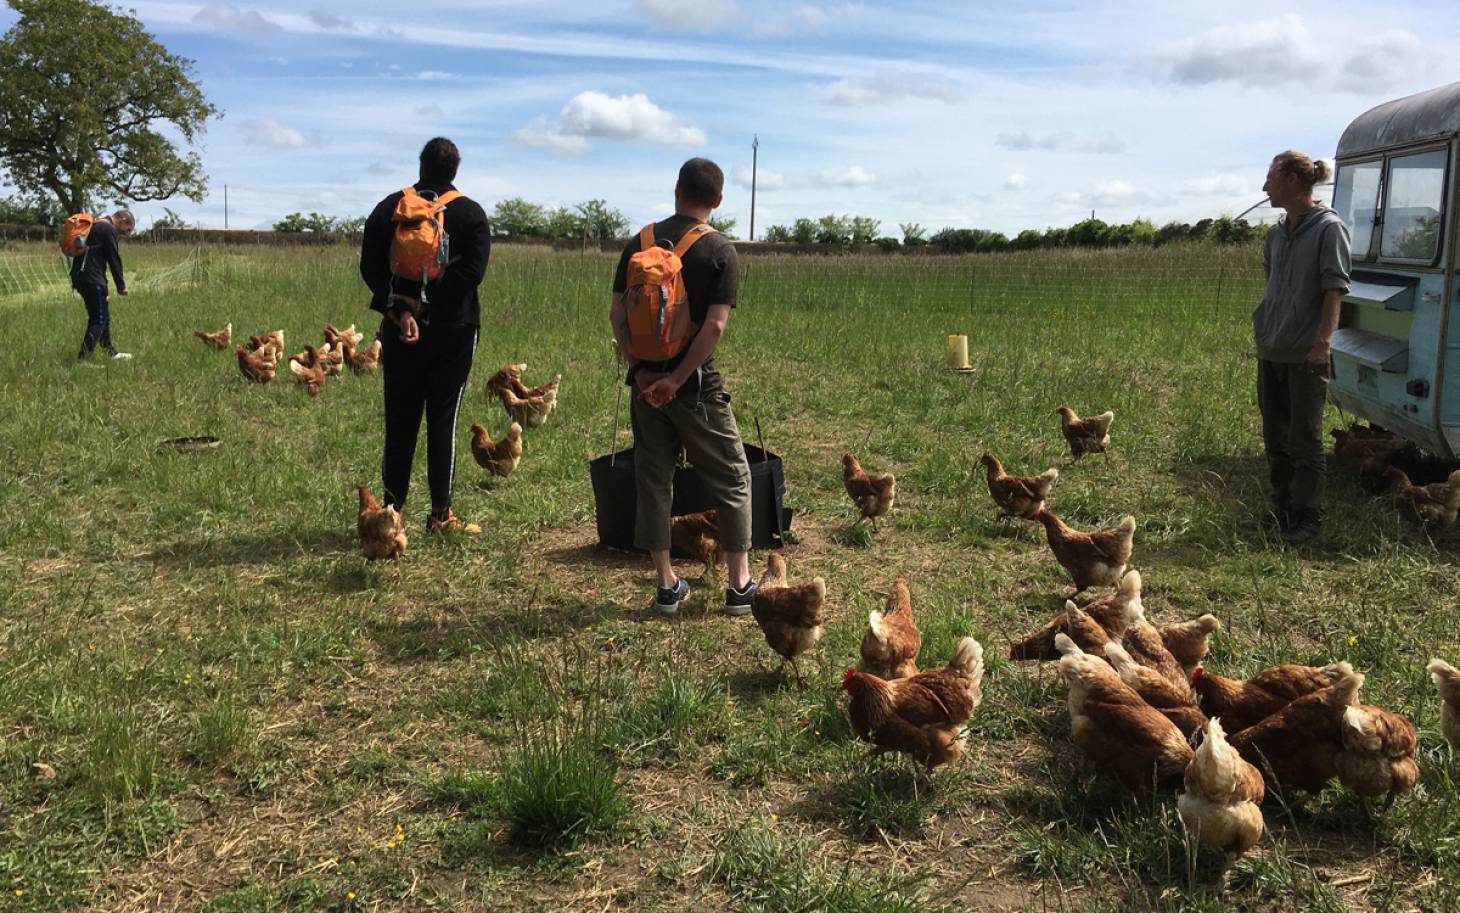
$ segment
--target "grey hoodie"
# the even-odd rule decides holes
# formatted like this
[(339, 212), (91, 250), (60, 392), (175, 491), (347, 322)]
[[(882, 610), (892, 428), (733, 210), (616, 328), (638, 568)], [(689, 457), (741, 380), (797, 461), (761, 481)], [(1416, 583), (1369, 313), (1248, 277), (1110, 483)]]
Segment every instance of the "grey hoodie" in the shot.
[(1262, 300), (1253, 314), (1254, 339), (1259, 359), (1284, 363), (1302, 363), (1313, 345), (1321, 318), (1324, 293), (1335, 288), (1347, 292), (1350, 287), (1350, 240), (1347, 226), (1333, 209), (1320, 204), (1300, 220), (1295, 228), (1288, 230), (1286, 216), (1270, 229), (1264, 242), (1263, 261), (1269, 275)]

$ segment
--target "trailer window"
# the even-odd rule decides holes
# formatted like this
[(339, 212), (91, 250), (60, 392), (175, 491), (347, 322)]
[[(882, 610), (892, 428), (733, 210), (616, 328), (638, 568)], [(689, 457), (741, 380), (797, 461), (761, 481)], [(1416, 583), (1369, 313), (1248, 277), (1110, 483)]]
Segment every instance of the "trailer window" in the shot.
[(1388, 187), (1380, 251), (1381, 257), (1428, 262), (1435, 260), (1440, 234), (1446, 158), (1446, 151), (1442, 149), (1391, 158), (1389, 164)]
[(1352, 255), (1356, 259), (1368, 259), (1378, 202), (1381, 162), (1377, 160), (1342, 166), (1337, 172), (1333, 207), (1347, 224), (1350, 234)]

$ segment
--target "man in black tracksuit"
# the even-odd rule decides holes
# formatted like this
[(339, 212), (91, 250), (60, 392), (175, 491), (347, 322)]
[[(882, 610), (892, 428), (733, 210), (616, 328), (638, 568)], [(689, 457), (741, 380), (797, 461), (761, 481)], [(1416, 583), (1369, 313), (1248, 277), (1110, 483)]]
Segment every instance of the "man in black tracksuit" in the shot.
[[(383, 503), (403, 510), (409, 486), (413, 458), (423, 410), (427, 425), (428, 482), (432, 501), (426, 531), (462, 526), (451, 510), (455, 460), (455, 430), (461, 400), (473, 360), (480, 318), (477, 289), (485, 274), (490, 252), (490, 227), (481, 205), (461, 195), (445, 206), (443, 224), (448, 240), (449, 263), (441, 275), (424, 286), (391, 274), (390, 253), (395, 227), (392, 216), (404, 192), (399, 190), (378, 203), (364, 225), (360, 271), (372, 294), (370, 307), (384, 315), (380, 330), (384, 384), (385, 437), (382, 473)], [(460, 160), (459, 150), (450, 140), (437, 137), (426, 144), (420, 155), (420, 180), (413, 185), (418, 194), (439, 196), (451, 190)]]
[(107, 269), (111, 272), (119, 295), (128, 295), (119, 248), (119, 236), (129, 235), (135, 226), (135, 219), (129, 211), (121, 210), (111, 216), (97, 219), (87, 233), (84, 253), (73, 258), (70, 270), (72, 286), (81, 296), (88, 312), (88, 324), (78, 357), (84, 359), (92, 354), (98, 343), (115, 359), (131, 358), (128, 353), (117, 352), (113, 344), (110, 332), (110, 312), (108, 298)]

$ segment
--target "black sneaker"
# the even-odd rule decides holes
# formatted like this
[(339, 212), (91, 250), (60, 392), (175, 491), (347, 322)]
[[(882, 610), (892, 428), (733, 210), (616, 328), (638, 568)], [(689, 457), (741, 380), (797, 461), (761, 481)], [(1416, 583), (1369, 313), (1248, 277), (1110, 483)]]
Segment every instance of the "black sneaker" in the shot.
[(656, 612), (662, 615), (675, 615), (681, 603), (687, 600), (690, 593), (690, 588), (687, 582), (680, 577), (672, 589), (658, 588), (656, 601), (653, 607)]
[(725, 597), (724, 614), (734, 617), (744, 616), (752, 611), (753, 598), (757, 588), (757, 582), (752, 579), (743, 590), (727, 587)]
[(1295, 547), (1310, 543), (1322, 535), (1321, 516), (1311, 511), (1305, 511), (1297, 516), (1283, 533), (1282, 537), (1285, 544), (1291, 547)]

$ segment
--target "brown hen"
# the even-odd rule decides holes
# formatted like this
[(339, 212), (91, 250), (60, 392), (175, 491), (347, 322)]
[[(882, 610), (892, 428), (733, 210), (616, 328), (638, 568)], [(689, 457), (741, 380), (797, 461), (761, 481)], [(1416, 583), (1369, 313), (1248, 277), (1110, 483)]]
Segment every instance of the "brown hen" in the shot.
[(895, 580), (884, 610), (871, 610), (861, 646), (861, 659), (857, 670), (888, 680), (907, 678), (918, 672), (916, 661), (921, 647), (921, 634), (913, 616), (906, 579), (898, 576)]
[(858, 524), (863, 520), (871, 520), (874, 532), (877, 528), (877, 520), (889, 512), (895, 500), (896, 490), (896, 478), (892, 473), (870, 474), (864, 472), (858, 460), (849, 453), (844, 453), (842, 459), (844, 485), (849, 496), (859, 512)]
[(1173, 788), (1180, 782), (1192, 758), (1192, 750), (1177, 727), (1124, 682), (1107, 660), (1082, 652), (1065, 634), (1056, 635), (1056, 648), (1061, 652), (1060, 673), (1069, 688), (1068, 702), (1074, 743), (1096, 765), (1108, 770), (1132, 790), (1155, 785), (1161, 788)]
[(1192, 675), (1192, 684), (1199, 697), (1202, 709), (1210, 717), (1221, 717), (1224, 721), (1224, 727), (1231, 735), (1240, 732), (1268, 717), (1292, 701), (1332, 685), (1353, 671), (1349, 663), (1342, 662), (1319, 668), (1292, 664), (1270, 667), (1245, 680), (1232, 679), (1209, 673), (1199, 665)]
[(1390, 466), (1384, 474), (1391, 484), (1391, 495), (1396, 509), (1417, 517), (1432, 534), (1453, 525), (1460, 510), (1460, 469), (1449, 474), (1447, 481), (1415, 486), (1401, 468)]
[(826, 591), (824, 579), (819, 577), (809, 582), (792, 586), (788, 584), (786, 564), (783, 555), (772, 551), (767, 557), (767, 569), (760, 581), (752, 600), (752, 613), (769, 647), (783, 658), (783, 664), (790, 661), (800, 686), (804, 686), (804, 680), (796, 659), (817, 643), (823, 635), (823, 609)]
[(519, 463), (523, 450), (521, 425), (515, 422), (511, 424), (503, 438), (494, 442), (490, 437), (485, 427), (475, 421), (470, 427), (472, 435), (471, 448), (473, 456), (478, 464), (498, 477), (507, 478)]
[(273, 380), (275, 375), (277, 360), (272, 347), (264, 347), (251, 352), (240, 345), (236, 345), (235, 349), (240, 371), (247, 381), (262, 384)]
[(359, 513), (357, 521), (357, 529), (363, 553), (367, 560), (397, 559), (406, 551), (407, 541), (400, 514), (393, 506), (381, 507), (367, 486), (362, 484), (358, 486), (359, 502)]
[(208, 332), (200, 330), (194, 331), (193, 335), (203, 340), (207, 345), (221, 350), (229, 347), (232, 343), (232, 325), (229, 321), (221, 331), (213, 332)]
[(1269, 785), (1313, 794), (1320, 792), (1338, 773), (1338, 756), (1343, 747), (1340, 730), (1346, 711), (1355, 701), (1364, 677), (1348, 668), (1333, 684), (1293, 700), (1256, 724), (1232, 735), (1231, 743), (1247, 761), (1263, 771)]
[(1001, 508), (1005, 517), (1016, 516), (1031, 520), (1042, 509), (1051, 489), (1059, 474), (1057, 469), (1051, 468), (1037, 476), (1021, 477), (1007, 475), (1001, 462), (990, 453), (984, 452), (979, 461), (987, 468), (987, 487), (996, 505)]
[(1261, 839), (1265, 829), (1265, 823), (1259, 806), (1265, 795), (1264, 782), (1260, 771), (1244, 759), (1227, 741), (1220, 720), (1212, 718), (1206, 726), (1206, 737), (1196, 751), (1183, 776), (1185, 791), (1177, 800), (1178, 813), (1186, 829), (1201, 843), (1224, 854), (1224, 871)]
[(1049, 546), (1057, 560), (1070, 574), (1074, 582), (1076, 594), (1095, 586), (1115, 586), (1120, 579), (1131, 557), (1136, 520), (1127, 515), (1115, 529), (1085, 533), (1070, 528), (1056, 515), (1043, 508), (1033, 517), (1044, 525)]
[(1070, 407), (1062, 406), (1057, 411), (1061, 418), (1062, 432), (1070, 448), (1073, 457), (1077, 460), (1086, 453), (1106, 453), (1110, 440), (1108, 432), (1115, 415), (1112, 410), (1099, 415), (1083, 419)]
[(848, 667), (841, 686), (850, 696), (849, 716), (854, 729), (860, 737), (873, 743), (880, 750), (906, 753), (925, 764), (928, 769), (960, 757), (966, 742), (966, 724), (981, 701), (981, 682), (984, 670), (981, 645), (972, 637), (963, 637), (946, 667), (924, 671), (905, 679), (890, 681)]

